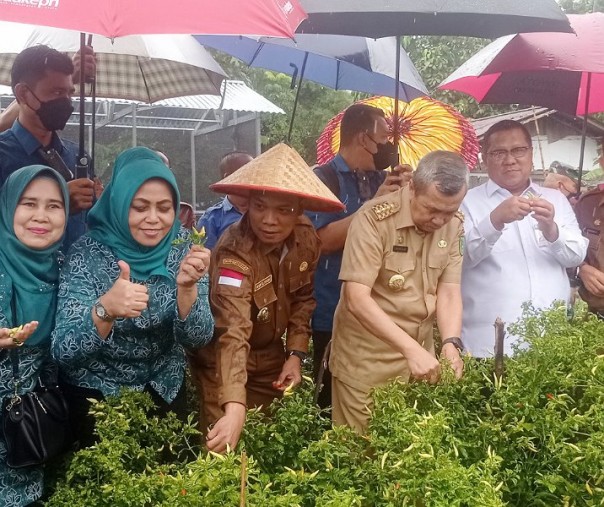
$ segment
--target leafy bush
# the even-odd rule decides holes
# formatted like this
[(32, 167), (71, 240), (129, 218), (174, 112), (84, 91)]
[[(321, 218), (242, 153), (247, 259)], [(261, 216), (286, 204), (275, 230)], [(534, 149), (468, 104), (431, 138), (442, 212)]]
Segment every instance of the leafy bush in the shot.
[[(524, 336), (531, 347), (518, 350), (514, 358), (507, 359), (504, 378), (494, 378), (492, 361), (468, 359), (463, 380), (457, 382), (449, 369), (436, 387), (421, 383), (403, 384), (394, 382), (374, 392), (375, 405), (367, 435), (361, 436), (344, 427), (331, 428), (328, 419), (311, 403), (313, 386), (309, 382), (271, 407), (270, 419), (258, 411), (250, 411), (240, 447), (226, 456), (206, 454), (198, 448), (199, 435), (191, 423), (183, 424), (171, 416), (161, 420), (147, 414), (152, 403), (145, 394), (127, 392), (94, 406), (100, 443), (75, 454), (66, 464), (47, 506), (240, 506), (240, 490), (243, 479), (247, 506), (325, 506), (329, 507), (424, 506), (494, 507), (501, 506), (604, 506), (604, 324), (580, 311), (571, 323), (561, 307), (540, 314), (528, 307), (514, 334)], [(242, 450), (248, 456), (242, 466)]]

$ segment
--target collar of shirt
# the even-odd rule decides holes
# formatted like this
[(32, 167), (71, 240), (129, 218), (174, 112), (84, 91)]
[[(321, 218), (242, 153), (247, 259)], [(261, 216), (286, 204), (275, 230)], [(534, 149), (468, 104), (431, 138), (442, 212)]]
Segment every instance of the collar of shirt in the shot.
[(223, 199), (222, 207), (225, 212), (227, 212), (231, 211), (234, 207), (234, 206), (228, 198), (228, 196), (225, 196)]
[(338, 172), (352, 172), (351, 170), (341, 155), (338, 154), (332, 161), (332, 162)]
[[(491, 179), (488, 179), (485, 188), (488, 197), (492, 197), (496, 193), (500, 193), (508, 197), (512, 195), (510, 191), (500, 186)], [(539, 186), (531, 180), (529, 180), (529, 184), (525, 190), (521, 193), (523, 194), (529, 191), (536, 195), (540, 195), (541, 191)]]
[[(13, 124), (11, 131), (24, 150), (29, 155), (31, 155), (43, 145), (24, 127), (20, 123), (17, 118)], [(53, 131), (51, 140), (50, 147), (55, 149), (57, 152), (62, 153), (64, 146), (57, 133)]]

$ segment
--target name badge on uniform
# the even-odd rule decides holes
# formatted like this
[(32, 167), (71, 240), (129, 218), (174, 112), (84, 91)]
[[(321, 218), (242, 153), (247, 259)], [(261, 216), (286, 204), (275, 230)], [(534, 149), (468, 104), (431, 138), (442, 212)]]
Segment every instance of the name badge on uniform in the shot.
[(408, 247), (406, 246), (398, 245), (394, 245), (393, 248), (393, 252), (397, 252), (404, 253), (408, 252)]
[(259, 310), (259, 311), (257, 315), (257, 321), (261, 323), (268, 323), (270, 319), (270, 313), (268, 309), (268, 307), (264, 307)]

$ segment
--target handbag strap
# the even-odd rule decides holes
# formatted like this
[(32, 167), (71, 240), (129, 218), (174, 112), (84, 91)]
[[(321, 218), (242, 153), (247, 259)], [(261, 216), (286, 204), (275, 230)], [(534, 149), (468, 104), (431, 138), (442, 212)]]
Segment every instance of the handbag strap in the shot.
[[(10, 349), (10, 355), (12, 366), (13, 380), (14, 382), (15, 394), (17, 393), (19, 378), (19, 353), (17, 348)], [(14, 287), (13, 292), (11, 299), (11, 310), (13, 326), (16, 322), (16, 313), (14, 293)]]

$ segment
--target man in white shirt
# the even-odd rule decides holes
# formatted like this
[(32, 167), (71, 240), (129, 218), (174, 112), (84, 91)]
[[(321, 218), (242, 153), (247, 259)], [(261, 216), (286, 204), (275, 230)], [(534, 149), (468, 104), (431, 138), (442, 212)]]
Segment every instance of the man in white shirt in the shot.
[[(530, 134), (522, 124), (509, 120), (504, 120), (490, 127), (484, 136), (482, 154), (490, 178), (486, 183), (468, 191), (461, 208), (465, 216), (466, 242), (462, 273), (463, 322), (462, 339), (467, 350), (475, 357), (488, 357), (494, 354), (494, 321), (499, 316), (507, 325), (514, 322), (522, 315), (522, 302), (530, 302), (537, 308), (549, 307), (556, 300), (569, 301), (570, 285), (565, 269), (578, 266), (586, 256), (587, 240), (582, 236), (573, 211), (566, 198), (560, 191), (539, 186), (530, 180), (533, 152)], [(507, 332), (504, 350), (508, 355), (513, 352), (512, 345), (519, 339)]]

